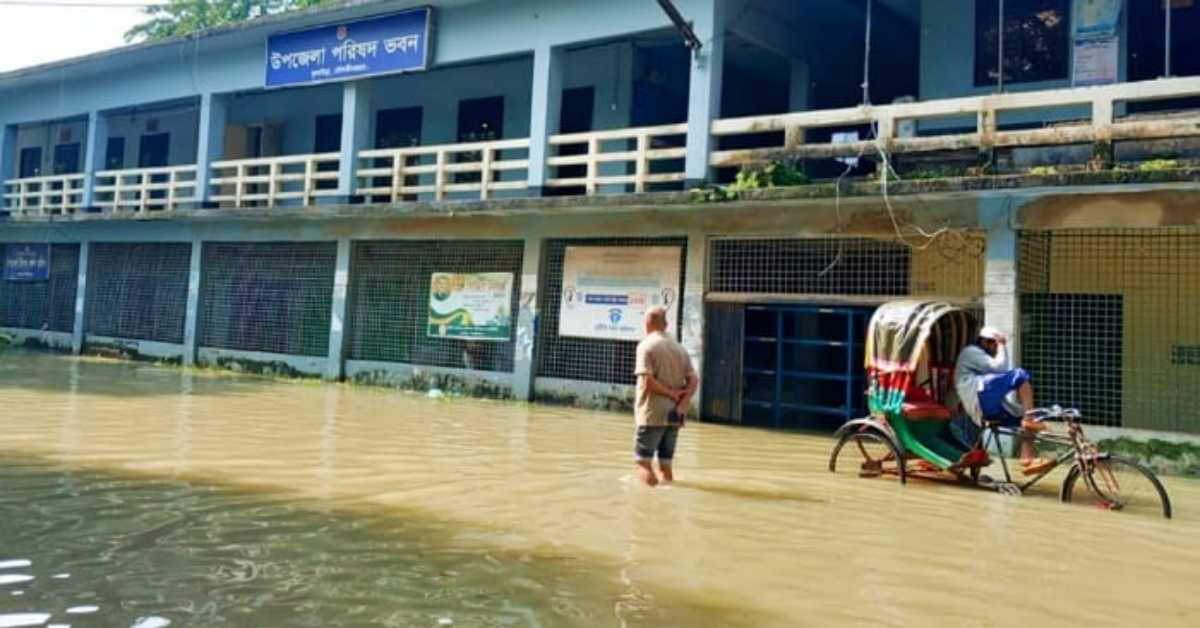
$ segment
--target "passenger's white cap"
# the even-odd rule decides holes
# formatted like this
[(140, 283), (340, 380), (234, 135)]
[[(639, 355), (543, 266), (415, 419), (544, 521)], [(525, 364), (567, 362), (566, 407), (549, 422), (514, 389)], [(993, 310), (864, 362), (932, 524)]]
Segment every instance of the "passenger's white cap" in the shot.
[(978, 337), (988, 339), (997, 340), (1002, 336), (1002, 332), (998, 329), (992, 326), (984, 326), (979, 330)]

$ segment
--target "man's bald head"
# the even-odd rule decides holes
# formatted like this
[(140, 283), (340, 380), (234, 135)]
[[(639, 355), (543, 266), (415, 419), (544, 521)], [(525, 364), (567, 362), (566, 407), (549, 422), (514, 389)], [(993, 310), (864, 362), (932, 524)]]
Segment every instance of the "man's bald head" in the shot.
[(652, 307), (645, 313), (645, 328), (647, 333), (660, 332), (666, 331), (667, 327), (667, 316), (665, 308), (661, 307)]

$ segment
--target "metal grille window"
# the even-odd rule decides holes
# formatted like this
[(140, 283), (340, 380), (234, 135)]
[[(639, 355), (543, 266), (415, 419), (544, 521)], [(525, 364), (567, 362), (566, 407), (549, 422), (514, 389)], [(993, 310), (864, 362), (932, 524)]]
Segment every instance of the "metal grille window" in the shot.
[(203, 243), (199, 323), (199, 345), (208, 347), (309, 356), (327, 355), (337, 246), (335, 242), (291, 243), (212, 243)]
[(102, 243), (90, 245), (88, 266), (86, 326), (88, 333), (102, 336), (173, 343), (183, 343), (191, 249), (190, 243), (146, 243), (130, 244)]
[[(75, 318), (75, 305), (78, 283), (80, 248), (79, 244), (58, 244), (51, 246), (50, 273), (48, 281), (20, 282), (0, 281), (0, 326), (61, 332), (72, 332)], [(0, 253), (5, 253), (4, 246), (0, 246)]]
[(680, 278), (679, 295), (683, 294), (686, 271), (687, 238), (638, 239), (634, 238), (614, 238), (610, 239), (547, 240), (543, 245), (542, 276), (539, 292), (540, 298), (538, 340), (538, 376), (631, 385), (635, 383), (634, 369), (636, 342), (559, 336), (559, 321), (562, 292), (564, 258), (567, 246), (678, 246), (680, 250)]
[(431, 337), (428, 332), (431, 280), (432, 273), (474, 273), (495, 272), (512, 273), (511, 329), (516, 330), (524, 247), (523, 241), (442, 241), (368, 241), (355, 243), (352, 253), (348, 342), (348, 358), (359, 360), (371, 360), (487, 371), (512, 372), (514, 353), (513, 339), (503, 342)]
[(1200, 345), (1200, 229), (1193, 228), (1027, 231), (1020, 233), (1019, 279), (1021, 311), (1021, 362), (1031, 372), (1038, 404), (1077, 405), (1092, 422), (1106, 425), (1159, 430), (1200, 432), (1200, 370), (1181, 358), (1180, 347)]
[(786, 239), (765, 238), (761, 239), (718, 239), (710, 243), (709, 292), (755, 294), (903, 295), (909, 294), (912, 257), (911, 249), (901, 243), (863, 238), (830, 238)]

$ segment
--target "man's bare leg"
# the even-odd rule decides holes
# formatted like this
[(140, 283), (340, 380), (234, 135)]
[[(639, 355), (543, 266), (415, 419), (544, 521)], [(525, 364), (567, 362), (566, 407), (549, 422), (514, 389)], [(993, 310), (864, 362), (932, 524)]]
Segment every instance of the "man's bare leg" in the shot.
[(651, 487), (656, 486), (659, 482), (659, 481), (653, 470), (651, 461), (644, 461), (638, 460), (636, 463), (637, 474), (640, 480), (646, 485)]
[(669, 463), (664, 464), (660, 459), (659, 464), (659, 471), (661, 475), (663, 484), (669, 484), (674, 482), (672, 467), (673, 466)]

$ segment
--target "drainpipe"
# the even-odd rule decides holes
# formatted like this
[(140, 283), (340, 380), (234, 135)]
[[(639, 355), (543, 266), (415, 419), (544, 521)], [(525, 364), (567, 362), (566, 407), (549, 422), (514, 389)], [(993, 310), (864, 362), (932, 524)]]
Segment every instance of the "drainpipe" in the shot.
[(1164, 60), (1164, 77), (1169, 79), (1172, 75), (1172, 61), (1171, 57), (1172, 47), (1172, 17), (1173, 11), (1172, 4), (1172, 0), (1163, 0), (1165, 16)]
[(998, 93), (1003, 93), (1004, 89), (1004, 67), (1005, 39), (1004, 35), (1005, 29), (1005, 0), (998, 0), (999, 13), (998, 30)]

